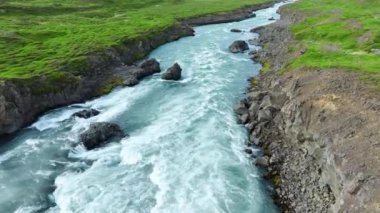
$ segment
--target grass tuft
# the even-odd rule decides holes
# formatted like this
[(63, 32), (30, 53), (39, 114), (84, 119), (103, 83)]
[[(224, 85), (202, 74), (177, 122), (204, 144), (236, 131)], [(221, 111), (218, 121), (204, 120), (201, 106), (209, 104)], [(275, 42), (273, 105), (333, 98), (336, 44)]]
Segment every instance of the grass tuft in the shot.
[[(307, 47), (308, 51), (291, 62), (286, 70), (293, 70), (301, 67), (321, 69), (322, 68), (337, 68), (346, 70), (359, 72), (362, 76), (362, 78), (370, 81), (380, 87), (380, 55), (376, 54), (376, 50), (380, 49), (380, 1), (376, 0), (303, 0), (288, 6), (287, 9), (293, 10), (303, 13), (305, 20), (291, 27), (295, 39), (301, 42), (303, 47)], [(293, 47), (289, 47), (289, 52), (294, 52)]]

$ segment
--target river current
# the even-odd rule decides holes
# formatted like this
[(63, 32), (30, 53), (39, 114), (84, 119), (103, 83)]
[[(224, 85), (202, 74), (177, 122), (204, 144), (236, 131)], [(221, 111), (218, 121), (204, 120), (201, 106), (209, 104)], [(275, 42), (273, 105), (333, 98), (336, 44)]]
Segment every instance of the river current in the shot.
[[(276, 11), (283, 3), (279, 3), (273, 7), (255, 12), (257, 16), (243, 21), (223, 24), (208, 25), (195, 28), (196, 34), (162, 46), (152, 52), (149, 57), (158, 59), (164, 71), (177, 61), (183, 69), (182, 80), (177, 82), (160, 80), (160, 73), (144, 80), (138, 85), (131, 88), (119, 88), (107, 95), (85, 103), (72, 105), (48, 112), (36, 122), (7, 141), (0, 148), (0, 213), (15, 212), (80, 212), (97, 213), (152, 212), (195, 213), (232, 212), (269, 213), (278, 211), (268, 193), (268, 187), (261, 177), (261, 171), (251, 163), (243, 151), (247, 136), (244, 126), (237, 124), (233, 108), (237, 101), (243, 97), (248, 84), (247, 79), (252, 76), (257, 75), (261, 67), (249, 58), (248, 53), (240, 54), (233, 54), (228, 51), (228, 47), (234, 40), (247, 40), (259, 36), (248, 31), (253, 28), (271, 23), (268, 18), (280, 19)], [(114, 141), (104, 147), (90, 151), (78, 144), (78, 135), (92, 123), (101, 121), (118, 123), (129, 136), (119, 141)], [(101, 111), (100, 115), (88, 119), (70, 118), (72, 114), (85, 108), (92, 108)], [(234, 28), (241, 29), (244, 33), (233, 33), (229, 31)], [(250, 46), (251, 51), (260, 47)]]

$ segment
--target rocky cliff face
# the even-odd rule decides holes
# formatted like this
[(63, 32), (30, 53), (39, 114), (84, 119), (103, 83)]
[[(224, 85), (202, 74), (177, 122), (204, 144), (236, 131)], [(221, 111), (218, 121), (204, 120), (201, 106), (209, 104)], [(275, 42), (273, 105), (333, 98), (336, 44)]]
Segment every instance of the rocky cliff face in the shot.
[[(255, 30), (260, 34), (260, 41), (265, 47), (257, 56), (262, 63), (270, 63), (270, 68), (251, 87), (246, 100), (241, 103), (247, 110), (240, 110), (240, 121), (244, 123), (250, 132), (250, 141), (248, 146), (261, 146), (264, 152), (262, 156), (255, 156), (257, 164), (267, 166), (267, 177), (272, 179), (275, 188), (276, 200), (286, 211), (293, 212), (380, 212), (380, 206), (380, 97), (373, 89), (361, 82), (356, 74), (337, 69), (323, 70), (295, 70), (285, 74), (277, 74), (293, 57), (306, 51), (294, 40), (288, 26), (295, 22), (297, 15), (283, 9), (281, 21), (267, 27)], [(288, 53), (288, 45), (297, 46), (298, 51)]]

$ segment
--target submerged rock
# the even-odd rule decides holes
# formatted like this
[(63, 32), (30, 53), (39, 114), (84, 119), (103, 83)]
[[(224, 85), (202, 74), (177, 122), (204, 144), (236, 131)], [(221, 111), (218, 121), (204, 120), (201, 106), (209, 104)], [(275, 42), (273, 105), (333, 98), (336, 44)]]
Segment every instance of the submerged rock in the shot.
[(249, 46), (248, 46), (247, 42), (240, 40), (236, 41), (234, 41), (229, 47), (230, 52), (235, 53), (242, 53), (247, 50), (249, 50)]
[(125, 136), (126, 136), (120, 127), (116, 124), (104, 122), (100, 122), (98, 123), (94, 123), (90, 125), (89, 129), (82, 133), (79, 137), (80, 142), (89, 150), (99, 147), (107, 143), (110, 139), (115, 138), (121, 138)]
[(231, 29), (230, 31), (235, 33), (239, 33), (243, 31), (239, 29)]
[(76, 117), (83, 118), (87, 119), (88, 118), (99, 115), (101, 113), (97, 110), (93, 109), (84, 109), (86, 110), (82, 110), (73, 114), (72, 117)]
[(244, 150), (245, 153), (250, 155), (254, 154), (253, 153), (252, 149), (248, 149), (248, 148)]
[(182, 68), (178, 65), (180, 64), (176, 63), (171, 67), (162, 75), (162, 79), (167, 80), (180, 80), (181, 76)]

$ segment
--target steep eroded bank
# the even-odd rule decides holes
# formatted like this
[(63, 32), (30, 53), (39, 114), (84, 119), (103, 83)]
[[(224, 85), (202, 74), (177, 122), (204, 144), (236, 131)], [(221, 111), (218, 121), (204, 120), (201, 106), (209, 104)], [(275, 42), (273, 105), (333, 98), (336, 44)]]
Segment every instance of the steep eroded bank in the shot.
[[(61, 68), (63, 72), (66, 76), (64, 80), (56, 79), (49, 79), (43, 76), (38, 78), (23, 80), (0, 80), (0, 136), (6, 134), (10, 134), (31, 123), (42, 113), (48, 110), (69, 104), (81, 102), (104, 94), (110, 92), (112, 88), (122, 85), (124, 80), (128, 74), (129, 67), (124, 65), (131, 65), (147, 55), (151, 51), (161, 45), (180, 38), (193, 35), (193, 30), (191, 26), (237, 21), (252, 17), (252, 12), (273, 5), (275, 1), (251, 6), (245, 8), (229, 12), (188, 19), (177, 24), (162, 31), (153, 32), (142, 39), (130, 40), (125, 41), (122, 46), (111, 48), (103, 52), (88, 57), (87, 63), (81, 67), (68, 65)], [(85, 73), (80, 75), (73, 75), (74, 72)]]
[(380, 147), (380, 97), (375, 89), (359, 80), (358, 74), (337, 69), (300, 69), (291, 71), (284, 74), (280, 73), (290, 60), (305, 53), (307, 49), (294, 39), (288, 27), (301, 20), (303, 15), (283, 7), (281, 20), (271, 25), (253, 30), (260, 34), (260, 41), (264, 49), (253, 57), (264, 63), (263, 74), (252, 83), (247, 99), (241, 105), (249, 109), (249, 121), (243, 119), (250, 133), (250, 146), (254, 144), (262, 147), (265, 155), (257, 158), (257, 163), (268, 167), (268, 176), (275, 184), (276, 198), (278, 204), (283, 206), (286, 211), (294, 212), (380, 212), (380, 163), (379, 159)]

